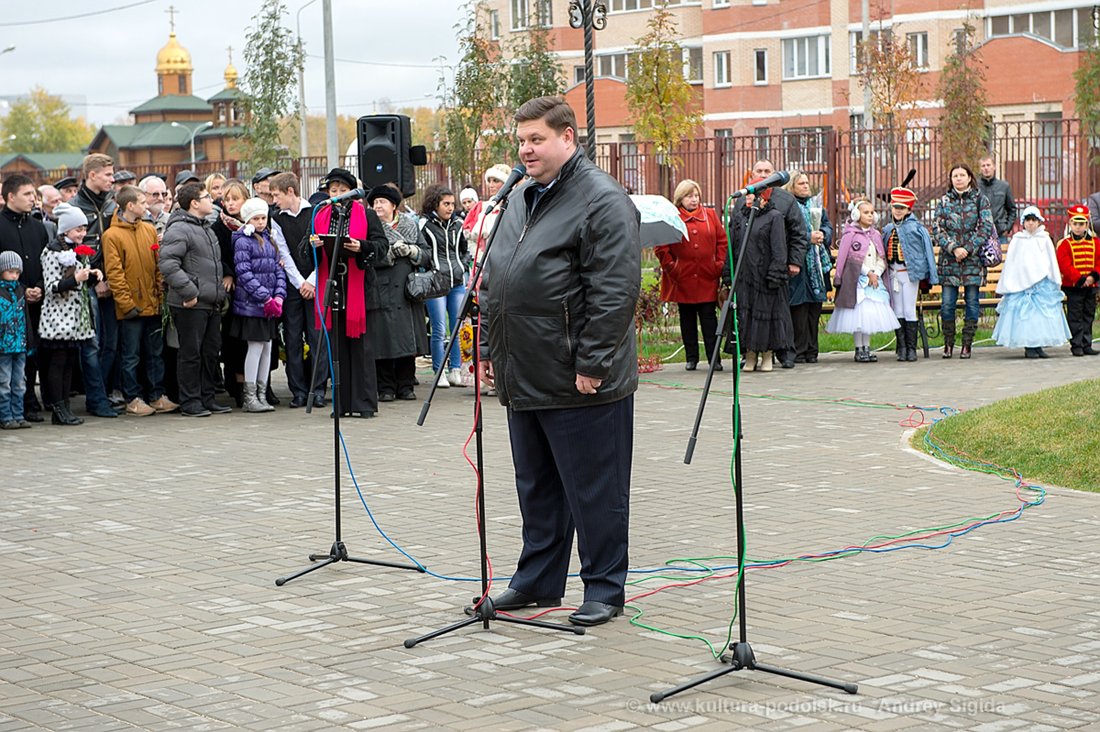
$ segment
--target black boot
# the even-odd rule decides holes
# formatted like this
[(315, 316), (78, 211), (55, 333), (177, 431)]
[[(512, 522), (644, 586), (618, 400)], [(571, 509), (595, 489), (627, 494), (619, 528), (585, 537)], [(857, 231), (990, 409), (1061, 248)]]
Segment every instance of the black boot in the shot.
[(1039, 359), (1046, 359), (1050, 357), (1043, 349), (1042, 347), (1038, 347), (1034, 349), (1034, 350)]
[(971, 348), (976, 332), (978, 324), (976, 320), (964, 320), (964, 326), (962, 332), (962, 345), (960, 351), (960, 359), (969, 359), (971, 356)]
[(917, 361), (917, 343), (919, 332), (918, 321), (906, 321), (902, 324), (905, 337), (905, 361), (909, 362), (913, 362)]
[(906, 361), (906, 338), (904, 325), (895, 330), (896, 348), (896, 361)]
[(956, 330), (956, 324), (953, 319), (952, 321), (944, 321), (942, 325), (942, 330), (944, 338), (943, 358), (948, 359), (952, 358), (954, 350)]
[(275, 406), (279, 405), (281, 400), (275, 395), (269, 382), (267, 385), (266, 392), (264, 396), (266, 401), (270, 405)]
[(73, 426), (83, 424), (84, 420), (73, 415), (66, 400), (52, 405), (52, 424)]

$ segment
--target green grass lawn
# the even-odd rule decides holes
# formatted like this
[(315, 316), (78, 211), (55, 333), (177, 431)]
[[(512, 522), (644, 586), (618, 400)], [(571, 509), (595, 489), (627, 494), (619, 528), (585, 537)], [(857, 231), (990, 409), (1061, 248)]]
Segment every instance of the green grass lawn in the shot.
[[(949, 453), (964, 453), (971, 458), (1014, 468), (1029, 482), (1100, 492), (1100, 420), (1097, 415), (1097, 406), (1100, 402), (1100, 380), (1089, 380), (1043, 390), (1035, 393), (1002, 401), (945, 419), (935, 426), (933, 440)], [(916, 449), (931, 453), (923, 438), (928, 428), (921, 428), (911, 440)]]

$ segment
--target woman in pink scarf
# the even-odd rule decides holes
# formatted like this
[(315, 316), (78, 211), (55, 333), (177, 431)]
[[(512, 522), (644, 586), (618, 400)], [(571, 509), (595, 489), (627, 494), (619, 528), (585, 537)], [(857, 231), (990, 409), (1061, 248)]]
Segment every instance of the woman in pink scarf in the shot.
[[(339, 236), (346, 240), (343, 245), (349, 256), (346, 262), (338, 262), (336, 280), (340, 288), (340, 313), (315, 313), (318, 328), (324, 327), (328, 332), (334, 355), (340, 355), (340, 383), (339, 404), (342, 416), (373, 417), (378, 408), (375, 358), (366, 329), (368, 303), (377, 300), (373, 263), (384, 259), (389, 246), (377, 214), (358, 201), (347, 201), (336, 204), (323, 204), (315, 214), (314, 227), (316, 234)], [(340, 196), (356, 187), (356, 179), (348, 170), (334, 167), (325, 178), (328, 197)], [(316, 300), (319, 308), (325, 307), (330, 266), (324, 247), (317, 247), (318, 267), (316, 271)], [(337, 341), (333, 336), (332, 317), (340, 317), (341, 338)], [(323, 341), (317, 356), (328, 362), (327, 348)], [(339, 218), (334, 211), (334, 206), (341, 206), (344, 214)], [(343, 225), (337, 232), (338, 219), (342, 219)]]

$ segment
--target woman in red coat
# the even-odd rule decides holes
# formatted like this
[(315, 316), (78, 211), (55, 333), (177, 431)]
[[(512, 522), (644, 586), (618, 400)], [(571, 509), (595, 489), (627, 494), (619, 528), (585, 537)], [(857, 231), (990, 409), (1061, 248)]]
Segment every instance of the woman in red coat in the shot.
[[(687, 371), (695, 370), (699, 361), (697, 321), (702, 327), (706, 358), (709, 362), (717, 341), (717, 296), (720, 276), (727, 258), (727, 235), (715, 210), (701, 205), (701, 189), (695, 181), (685, 179), (676, 186), (673, 201), (688, 229), (688, 235), (680, 243), (654, 248), (661, 265), (661, 296), (664, 301), (677, 303), (680, 317), (681, 336), (684, 346)], [(722, 369), (720, 360), (717, 369)]]

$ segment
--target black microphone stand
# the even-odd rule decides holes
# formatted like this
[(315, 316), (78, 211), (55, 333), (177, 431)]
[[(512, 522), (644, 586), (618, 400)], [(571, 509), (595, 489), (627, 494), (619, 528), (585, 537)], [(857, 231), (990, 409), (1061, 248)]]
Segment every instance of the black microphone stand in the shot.
[[(835, 681), (799, 672), (758, 663), (748, 640), (745, 589), (745, 536), (742, 471), (742, 418), (739, 395), (740, 377), (740, 342), (737, 338), (733, 366), (733, 385), (734, 403), (732, 417), (735, 431), (734, 444), (737, 553), (738, 558), (737, 611), (739, 626), (739, 640), (730, 644), (729, 649), (733, 653), (720, 656), (723, 667), (666, 691), (650, 694), (650, 702), (657, 703), (674, 695), (730, 673), (745, 669), (791, 678), (842, 690), (850, 694), (857, 694), (857, 684)], [(727, 333), (726, 325), (736, 307), (735, 298), (736, 284), (757, 208), (755, 204), (750, 210), (731, 278), (730, 294), (723, 306), (717, 329), (718, 339), (712, 354), (694, 425), (683, 462), (690, 465), (715, 368), (721, 357), (721, 344)]]
[(568, 632), (583, 636), (585, 628), (578, 626), (569, 626), (499, 614), (488, 594), (489, 586), (484, 487), (483, 430), (480, 388), (480, 343), (476, 341), (482, 326), (481, 311), (474, 294), (487, 262), (500, 222), (507, 210), (508, 199), (505, 195), (498, 204), (500, 211), (488, 238), (480, 262), (474, 263), (465, 297), (453, 330), (446, 345), (441, 363), (434, 377), (432, 387), (417, 420), (418, 426), (423, 426), (442, 375), (447, 366), (449, 353), (455, 346), (460, 323), (468, 316), (474, 321), (473, 365), (475, 376), (474, 428), (476, 449), (478, 534), (480, 546), (481, 574), (481, 596), (473, 598), (473, 607), (468, 610), (470, 617), (418, 637), (404, 640), (404, 648), (412, 648), (421, 642), (435, 638), (471, 625), (482, 623), (485, 630), (490, 629), (490, 620)]
[[(392, 562), (351, 557), (342, 539), (341, 526), (341, 454), (340, 421), (342, 408), (340, 390), (340, 360), (339, 356), (342, 333), (341, 323), (344, 306), (341, 295), (346, 295), (347, 265), (342, 248), (342, 240), (347, 213), (344, 206), (333, 204), (332, 208), (338, 234), (334, 241), (325, 293), (325, 301), (322, 311), (322, 329), (326, 319), (331, 318), (332, 326), (332, 336), (329, 340), (332, 364), (332, 402), (335, 536), (328, 554), (309, 554), (309, 560), (316, 563), (292, 574), (275, 580), (276, 587), (333, 563), (341, 561), (425, 572), (423, 567)], [(315, 358), (311, 380), (311, 395), (317, 383), (318, 368), (321, 361), (319, 348), (315, 348)], [(312, 397), (307, 406), (307, 413), (312, 411)], [(319, 332), (318, 345), (325, 334)]]

